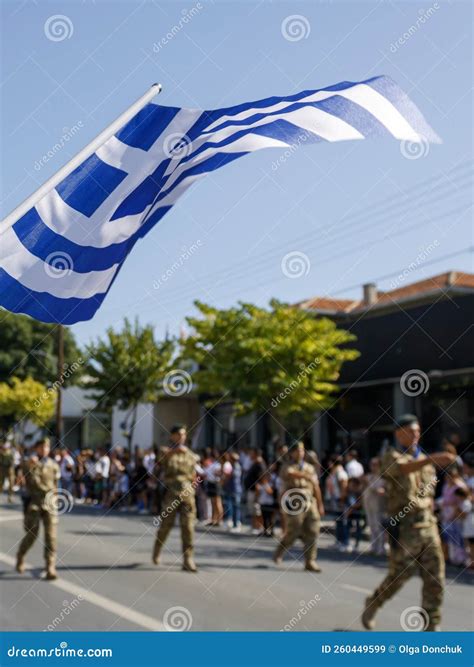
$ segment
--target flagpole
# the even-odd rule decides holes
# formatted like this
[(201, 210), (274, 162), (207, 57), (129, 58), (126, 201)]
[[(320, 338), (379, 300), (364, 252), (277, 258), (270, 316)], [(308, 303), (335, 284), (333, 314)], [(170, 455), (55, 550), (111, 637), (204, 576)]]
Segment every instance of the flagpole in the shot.
[(89, 157), (147, 104), (156, 95), (162, 91), (162, 85), (155, 82), (147, 92), (138, 99), (124, 112), (84, 148), (80, 151), (65, 165), (61, 168), (33, 193), (0, 222), (0, 234), (4, 232), (8, 227), (12, 225), (22, 216), (39, 202), (49, 191), (55, 187), (85, 160)]

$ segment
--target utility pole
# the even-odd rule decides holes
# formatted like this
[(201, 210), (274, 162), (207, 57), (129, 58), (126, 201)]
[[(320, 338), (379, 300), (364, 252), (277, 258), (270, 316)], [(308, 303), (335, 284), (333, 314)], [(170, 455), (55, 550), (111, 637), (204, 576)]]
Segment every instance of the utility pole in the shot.
[(62, 445), (63, 433), (62, 401), (62, 387), (64, 367), (64, 328), (60, 323), (57, 327), (57, 392), (56, 415), (56, 432), (57, 446)]

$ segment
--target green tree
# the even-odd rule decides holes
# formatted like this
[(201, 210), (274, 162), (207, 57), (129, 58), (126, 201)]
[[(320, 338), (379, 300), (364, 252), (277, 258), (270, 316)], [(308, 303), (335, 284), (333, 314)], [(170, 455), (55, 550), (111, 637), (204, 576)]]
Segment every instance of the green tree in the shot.
[(211, 402), (233, 400), (237, 414), (255, 411), (267, 411), (279, 420), (293, 416), (310, 417), (316, 410), (327, 408), (333, 402), (341, 367), (344, 362), (356, 359), (359, 353), (347, 345), (356, 338), (346, 330), (340, 329), (329, 318), (319, 317), (273, 299), (268, 310), (243, 302), (230, 309), (220, 310), (200, 302), (195, 302), (201, 316), (186, 318), (192, 332), (183, 344), (182, 356), (196, 361), (199, 368), (194, 375), (193, 380), (200, 392), (212, 396)]
[[(5, 381), (12, 375), (23, 379), (30, 377), (44, 384), (52, 384), (57, 378), (57, 326), (43, 323), (26, 316), (11, 313), (2, 309), (1, 313), (2, 323), (0, 329), (0, 381)], [(80, 353), (70, 329), (64, 328), (64, 358), (65, 368), (69, 367), (80, 357)], [(77, 377), (64, 378), (64, 384), (75, 382)]]
[(45, 385), (31, 378), (21, 379), (17, 377), (12, 377), (10, 383), (0, 382), (0, 421), (4, 430), (8, 431), (13, 428), (23, 435), (26, 422), (30, 421), (39, 426), (45, 426), (53, 417), (56, 399), (56, 390)]
[(104, 410), (111, 411), (115, 405), (128, 412), (126, 423), (127, 438), (130, 446), (136, 421), (138, 403), (156, 401), (160, 394), (161, 384), (166, 373), (169, 369), (174, 350), (174, 341), (168, 340), (159, 343), (155, 339), (153, 326), (140, 326), (137, 320), (132, 324), (125, 318), (122, 330), (117, 332), (110, 328), (106, 332), (106, 337), (87, 347), (88, 362), (85, 378), (83, 384), (93, 390), (92, 396)]

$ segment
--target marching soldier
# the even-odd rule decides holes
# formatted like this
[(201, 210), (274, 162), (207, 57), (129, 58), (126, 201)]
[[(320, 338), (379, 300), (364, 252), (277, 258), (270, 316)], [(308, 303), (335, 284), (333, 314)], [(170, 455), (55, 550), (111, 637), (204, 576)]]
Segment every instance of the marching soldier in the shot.
[(175, 522), (175, 517), (178, 512), (180, 518), (183, 557), (183, 570), (191, 572), (198, 572), (193, 558), (194, 550), (194, 526), (196, 514), (195, 491), (197, 478), (196, 469), (199, 459), (186, 445), (187, 431), (183, 425), (175, 425), (170, 432), (170, 446), (161, 450), (159, 463), (161, 470), (163, 485), (165, 490), (161, 505), (161, 512), (159, 516), (160, 523), (157, 533), (152, 556), (152, 562), (158, 566), (163, 546)]
[(433, 501), (436, 485), (435, 465), (444, 468), (455, 461), (455, 456), (448, 453), (437, 453), (427, 456), (422, 453), (418, 445), (420, 437), (420, 426), (416, 416), (407, 414), (397, 418), (395, 425), (396, 446), (386, 452), (381, 461), (381, 474), (386, 483), (386, 498), (388, 517), (386, 528), (389, 537), (390, 549), (388, 574), (372, 595), (367, 598), (361, 622), (367, 630), (375, 628), (375, 614), (385, 601), (391, 598), (416, 572), (423, 581), (421, 615), (426, 630), (438, 630), (441, 619), (441, 609), (445, 580), (445, 567), (436, 519), (433, 512)]
[(8, 483), (8, 503), (13, 503), (14, 469), (14, 457), (13, 452), (9, 443), (3, 442), (0, 449), (0, 492), (2, 492), (6, 480)]
[(281, 504), (282, 510), (287, 516), (286, 530), (274, 554), (274, 560), (277, 565), (281, 564), (285, 550), (289, 549), (297, 538), (301, 538), (304, 545), (305, 569), (314, 572), (322, 572), (316, 561), (317, 549), (317, 541), (320, 529), (320, 517), (325, 515), (319, 483), (314, 466), (304, 461), (305, 453), (304, 444), (298, 441), (290, 448), (288, 464), (284, 466), (281, 472), (282, 488)]
[(24, 527), (26, 533), (21, 542), (18, 551), (16, 569), (19, 573), (23, 573), (25, 569), (24, 561), (26, 553), (32, 547), (39, 534), (41, 521), (44, 527), (44, 555), (46, 563), (46, 579), (53, 580), (57, 578), (55, 565), (57, 544), (57, 525), (58, 521), (56, 496), (60, 477), (60, 470), (58, 464), (49, 457), (50, 449), (49, 439), (45, 438), (36, 443), (34, 447), (35, 453), (24, 464), (23, 474), (27, 497), (25, 504)]

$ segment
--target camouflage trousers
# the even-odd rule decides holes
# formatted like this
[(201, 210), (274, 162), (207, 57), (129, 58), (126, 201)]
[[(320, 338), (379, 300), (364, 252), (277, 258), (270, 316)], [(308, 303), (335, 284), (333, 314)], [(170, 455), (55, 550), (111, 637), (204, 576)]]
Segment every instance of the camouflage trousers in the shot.
[(11, 501), (13, 498), (14, 474), (14, 470), (11, 466), (11, 468), (0, 467), (0, 494), (3, 490), (6, 479), (8, 483), (8, 499)]
[(45, 560), (49, 563), (54, 563), (56, 555), (57, 545), (57, 533), (58, 515), (50, 512), (35, 505), (30, 505), (25, 513), (24, 520), (24, 528), (26, 533), (19, 546), (18, 553), (18, 557), (24, 557), (27, 552), (31, 548), (38, 537), (42, 521), (44, 528), (44, 554)]
[(295, 515), (287, 515), (286, 525), (286, 529), (277, 548), (277, 555), (281, 555), (292, 546), (295, 541), (300, 538), (304, 546), (304, 557), (306, 562), (315, 561), (317, 554), (317, 541), (320, 530), (320, 516), (313, 502), (308, 510)]
[(440, 624), (445, 580), (445, 565), (437, 525), (426, 528), (411, 527), (401, 528), (399, 537), (396, 545), (390, 547), (389, 566), (388, 574), (372, 595), (366, 602), (375, 609), (379, 607), (396, 593), (413, 575), (418, 574), (423, 581), (421, 608), (425, 611), (428, 620), (427, 629), (431, 629)]
[(194, 544), (194, 528), (196, 513), (194, 494), (183, 495), (167, 492), (164, 497), (162, 503), (162, 510), (159, 516), (160, 524), (157, 533), (155, 544), (155, 550), (160, 551), (175, 523), (176, 514), (179, 514), (182, 544), (182, 550), (184, 555), (192, 555)]

